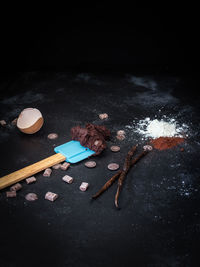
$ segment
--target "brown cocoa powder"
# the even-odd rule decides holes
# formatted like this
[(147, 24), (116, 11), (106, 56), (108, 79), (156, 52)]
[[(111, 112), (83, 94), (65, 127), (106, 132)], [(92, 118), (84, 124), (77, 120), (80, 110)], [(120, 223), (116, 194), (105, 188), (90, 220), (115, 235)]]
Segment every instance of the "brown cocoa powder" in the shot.
[(180, 137), (159, 137), (159, 138), (151, 140), (151, 144), (153, 145), (155, 149), (162, 150), (170, 149), (170, 148), (174, 147), (183, 142), (184, 142), (185, 139)]

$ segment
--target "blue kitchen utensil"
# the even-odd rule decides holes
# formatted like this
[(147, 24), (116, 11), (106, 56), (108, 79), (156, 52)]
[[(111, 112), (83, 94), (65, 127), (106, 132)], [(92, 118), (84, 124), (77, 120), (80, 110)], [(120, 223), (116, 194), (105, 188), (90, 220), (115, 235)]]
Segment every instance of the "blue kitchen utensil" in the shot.
[(66, 157), (66, 161), (70, 163), (76, 163), (89, 157), (94, 154), (95, 154), (95, 152), (86, 147), (82, 146), (79, 141), (70, 141), (62, 145), (56, 147), (54, 150), (56, 153), (60, 153)]
[(49, 157), (31, 165), (0, 178), (0, 189), (2, 189), (13, 184), (18, 182), (39, 172), (45, 169), (53, 166), (64, 161), (66, 161), (70, 163), (76, 163), (89, 157), (96, 153), (95, 152), (86, 147), (82, 146), (79, 141), (70, 141), (66, 143), (55, 148), (54, 147), (55, 154)]

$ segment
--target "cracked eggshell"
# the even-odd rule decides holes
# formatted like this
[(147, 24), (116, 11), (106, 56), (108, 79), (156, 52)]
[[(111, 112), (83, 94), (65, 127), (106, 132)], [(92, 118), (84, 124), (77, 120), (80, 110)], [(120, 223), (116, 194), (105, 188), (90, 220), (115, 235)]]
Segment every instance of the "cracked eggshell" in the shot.
[(44, 122), (43, 116), (39, 110), (35, 108), (25, 108), (20, 114), (17, 120), (17, 126), (20, 131), (27, 134), (33, 134), (39, 131), (41, 128)]

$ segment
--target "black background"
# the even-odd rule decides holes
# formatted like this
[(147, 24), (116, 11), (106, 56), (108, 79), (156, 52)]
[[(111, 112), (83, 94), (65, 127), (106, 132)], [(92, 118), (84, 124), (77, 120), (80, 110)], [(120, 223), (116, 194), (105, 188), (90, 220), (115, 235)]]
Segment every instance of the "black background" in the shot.
[(41, 12), (41, 7), (30, 6), (1, 10), (1, 66), (4, 71), (60, 70), (73, 69), (77, 70), (124, 71), (152, 71), (156, 70), (184, 73), (194, 72), (198, 46), (197, 42), (198, 36), (198, 19), (197, 8), (194, 6), (183, 5), (178, 6), (166, 4), (159, 7), (140, 7), (128, 5), (122, 5), (116, 4), (112, 6), (102, 4), (98, 4), (92, 7), (80, 7), (79, 5), (72, 7), (66, 7), (56, 12), (51, 12), (45, 9)]
[[(0, 194), (1, 214), (1, 251), (1, 266), (112, 266), (198, 266), (199, 220), (199, 162), (199, 151), (197, 146), (199, 121), (199, 97), (198, 71), (198, 10), (196, 6), (181, 5), (177, 7), (169, 3), (158, 7), (144, 7), (98, 4), (93, 7), (64, 7), (54, 12), (32, 5), (5, 9), (1, 8), (1, 47), (0, 51), (1, 81), (1, 100), (0, 115), (10, 122), (18, 112), (29, 105), (36, 105), (45, 117), (45, 125), (38, 133), (32, 136), (23, 135), (15, 128), (5, 128), (2, 137), (1, 167), (3, 175), (50, 155), (54, 146), (45, 136), (56, 129), (59, 135), (56, 146), (70, 139), (69, 129), (77, 122), (97, 121), (97, 115), (101, 112), (108, 112), (110, 117), (106, 125), (112, 129), (117, 129), (127, 123), (126, 118), (153, 116), (165, 102), (164, 114), (182, 114), (182, 121), (192, 122), (193, 131), (197, 134), (184, 147), (187, 153), (181, 154), (174, 150), (165, 154), (154, 152), (144, 159), (144, 164), (136, 166), (135, 172), (131, 172), (120, 199), (121, 211), (114, 209), (113, 198), (116, 187), (112, 188), (94, 203), (90, 202), (90, 196), (97, 191), (111, 173), (104, 167), (113, 156), (108, 149), (96, 159), (98, 168), (87, 173), (90, 184), (89, 190), (83, 194), (77, 189), (85, 169), (83, 163), (70, 167), (69, 174), (76, 176), (75, 183), (66, 189), (60, 181), (62, 171), (54, 172), (51, 180), (43, 179), (42, 174), (38, 174), (38, 181), (30, 188), (23, 182), (23, 188), (16, 199), (6, 199), (5, 190)], [(24, 196), (30, 189), (43, 196), (48, 189), (60, 192), (60, 198), (54, 203), (45, 202), (42, 197), (35, 203), (25, 203)], [(148, 88), (130, 83), (126, 77), (127, 72), (138, 76), (151, 75), (149, 79), (156, 80), (160, 88), (155, 92)], [(189, 185), (196, 190), (188, 200), (180, 190), (178, 181), (174, 186), (172, 177), (181, 174), (190, 176)], [(121, 164), (133, 141), (127, 138), (121, 146), (121, 154), (115, 155)], [(141, 105), (133, 100), (146, 91), (151, 100), (144, 99)], [(180, 165), (177, 169), (169, 168), (171, 163)], [(167, 177), (163, 185), (160, 183), (165, 173)], [(165, 189), (176, 186), (176, 192)], [(177, 101), (163, 100), (161, 96)], [(149, 166), (149, 172), (142, 166)], [(125, 98), (128, 104), (122, 104)], [(119, 110), (118, 106), (122, 105), (123, 109)], [(115, 139), (110, 141), (115, 145)], [(90, 78), (87, 82), (87, 73)]]

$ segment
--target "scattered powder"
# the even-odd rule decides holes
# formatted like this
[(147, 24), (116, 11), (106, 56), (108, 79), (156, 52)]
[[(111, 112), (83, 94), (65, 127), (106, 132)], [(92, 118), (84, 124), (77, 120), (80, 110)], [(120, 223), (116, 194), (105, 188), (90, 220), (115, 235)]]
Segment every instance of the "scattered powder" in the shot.
[(170, 119), (165, 116), (165, 120), (163, 119), (160, 120), (156, 119), (152, 120), (149, 118), (145, 118), (144, 120), (140, 120), (136, 125), (132, 126), (126, 126), (126, 128), (133, 129), (134, 132), (141, 134), (144, 138), (148, 138), (171, 137), (182, 137), (180, 138), (187, 137), (186, 133), (185, 135), (184, 133), (188, 130), (188, 126), (185, 124), (179, 125), (175, 119), (173, 118)]

